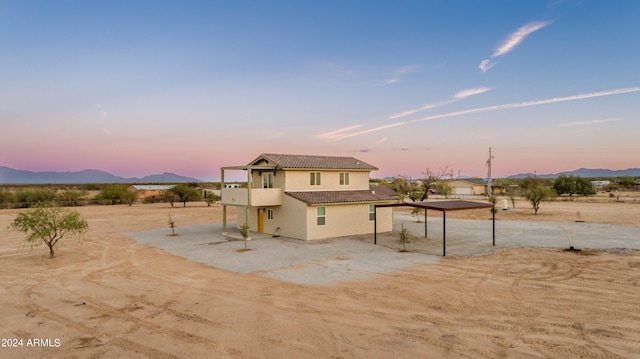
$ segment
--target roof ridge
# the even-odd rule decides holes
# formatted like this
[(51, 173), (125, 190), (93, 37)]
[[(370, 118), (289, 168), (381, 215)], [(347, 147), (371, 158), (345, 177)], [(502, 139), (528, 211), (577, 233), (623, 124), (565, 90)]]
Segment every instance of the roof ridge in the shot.
[(248, 164), (254, 164), (263, 159), (273, 163), (281, 168), (302, 169), (333, 169), (370, 170), (368, 171), (377, 170), (378, 168), (366, 162), (351, 156), (314, 155), (285, 154), (269, 153), (263, 153)]

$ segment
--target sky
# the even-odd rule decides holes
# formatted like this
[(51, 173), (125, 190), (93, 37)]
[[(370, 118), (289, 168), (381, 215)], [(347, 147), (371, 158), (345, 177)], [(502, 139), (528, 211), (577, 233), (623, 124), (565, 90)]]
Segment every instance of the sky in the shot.
[(245, 165), (263, 153), (352, 156), (380, 168), (371, 177), (403, 176), (415, 178), (445, 170), (455, 176), (487, 177), (490, 147), (493, 178), (522, 173), (546, 174), (585, 168), (622, 169), (640, 166), (640, 0), (499, 1), (445, 0), (393, 1), (100, 1), (70, 1), (0, 0), (0, 166), (32, 171), (73, 171), (95, 169), (130, 178), (166, 172), (208, 180), (220, 180), (220, 166)]

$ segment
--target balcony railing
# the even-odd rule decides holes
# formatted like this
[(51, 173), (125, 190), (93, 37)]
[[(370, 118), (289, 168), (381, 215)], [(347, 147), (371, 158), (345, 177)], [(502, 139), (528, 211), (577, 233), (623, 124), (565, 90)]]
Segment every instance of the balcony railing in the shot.
[[(251, 202), (250, 206), (256, 207), (259, 206), (275, 206), (282, 205), (282, 190), (279, 188), (251, 188)], [(226, 188), (222, 190), (222, 199), (221, 201), (223, 205), (233, 205), (248, 206), (248, 192), (247, 188)]]

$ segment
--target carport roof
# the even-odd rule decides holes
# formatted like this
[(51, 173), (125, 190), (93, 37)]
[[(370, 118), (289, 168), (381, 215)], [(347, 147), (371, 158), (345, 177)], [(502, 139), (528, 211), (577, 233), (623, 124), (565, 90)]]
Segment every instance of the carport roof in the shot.
[[(425, 238), (427, 238), (427, 229), (426, 210), (430, 209), (443, 212), (443, 256), (446, 256), (446, 211), (463, 210), (468, 210), (486, 208), (494, 208), (494, 204), (460, 200), (450, 200), (448, 201), (426, 202), (407, 202), (388, 204), (375, 204), (375, 208), (382, 207), (408, 206), (426, 209), (425, 210)], [(493, 241), (493, 246), (495, 246), (495, 211), (492, 211)], [(374, 244), (377, 244), (377, 217), (374, 220)]]
[(485, 208), (492, 208), (495, 206), (490, 203), (483, 203), (470, 201), (460, 200), (451, 200), (449, 201), (425, 202), (411, 202), (388, 204), (382, 204), (376, 205), (377, 207), (398, 206), (408, 206), (426, 209), (442, 211), (465, 210)]

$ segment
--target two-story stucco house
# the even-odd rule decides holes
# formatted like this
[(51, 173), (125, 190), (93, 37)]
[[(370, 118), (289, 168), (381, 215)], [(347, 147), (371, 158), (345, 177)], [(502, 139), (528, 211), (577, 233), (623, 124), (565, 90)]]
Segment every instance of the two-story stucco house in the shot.
[[(369, 174), (378, 168), (352, 157), (275, 154), (262, 154), (246, 166), (221, 167), (223, 218), (223, 235), (227, 233), (226, 206), (237, 206), (237, 227), (247, 224), (252, 232), (277, 233), (285, 237), (310, 240), (361, 234), (374, 233), (374, 217), (376, 217), (378, 231), (391, 231), (393, 223), (392, 207), (379, 208), (374, 212), (374, 204), (393, 203), (396, 199), (395, 192), (383, 187), (369, 187)], [(224, 174), (230, 170), (242, 170), (247, 172), (247, 188), (224, 188)]]

